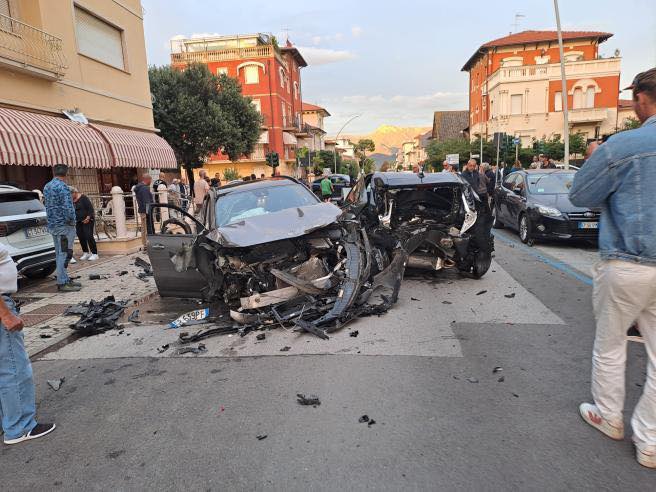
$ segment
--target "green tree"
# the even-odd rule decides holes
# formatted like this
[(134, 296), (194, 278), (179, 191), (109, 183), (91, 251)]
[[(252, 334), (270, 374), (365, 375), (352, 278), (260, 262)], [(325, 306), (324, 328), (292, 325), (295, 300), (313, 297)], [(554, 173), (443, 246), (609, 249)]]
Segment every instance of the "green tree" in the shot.
[(236, 168), (226, 168), (224, 171), (223, 176), (224, 174), (224, 180), (227, 182), (235, 180), (240, 179), (240, 176)]
[(173, 148), (179, 165), (186, 169), (189, 180), (193, 185), (193, 169), (202, 166), (208, 157), (220, 150), (235, 161), (245, 154), (252, 152), (259, 137), (261, 117), (251, 103), (251, 99), (243, 96), (238, 81), (224, 75), (214, 76), (204, 64), (191, 64), (181, 71), (168, 66), (149, 68), (149, 75), (155, 125), (161, 131), (161, 135)]
[(375, 152), (375, 142), (371, 139), (360, 139), (355, 145), (355, 154), (358, 159), (360, 169), (365, 169), (367, 161), (367, 152)]
[(630, 130), (638, 128), (642, 125), (639, 119), (632, 117), (628, 117), (623, 121), (623, 125), (621, 129), (621, 131)]
[[(322, 173), (324, 168), (328, 168), (333, 170), (335, 166), (335, 156), (332, 151), (321, 150), (315, 154), (312, 159), (315, 174)], [(337, 168), (339, 171), (342, 167), (342, 157), (338, 152), (336, 155), (337, 161)]]

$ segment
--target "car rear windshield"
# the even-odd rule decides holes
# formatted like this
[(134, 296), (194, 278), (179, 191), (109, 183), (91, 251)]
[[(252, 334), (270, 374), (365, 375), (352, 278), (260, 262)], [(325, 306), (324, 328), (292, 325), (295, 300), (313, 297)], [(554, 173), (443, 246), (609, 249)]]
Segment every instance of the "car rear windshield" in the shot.
[(314, 195), (303, 185), (292, 183), (288, 185), (276, 186), (245, 191), (234, 191), (219, 198), (216, 203), (216, 224), (218, 228), (252, 217), (278, 212), (286, 209), (312, 205), (319, 203)]
[(38, 212), (45, 210), (35, 193), (29, 192), (22, 193), (0, 193), (0, 217), (27, 214)]
[(532, 194), (568, 194), (573, 182), (575, 173), (559, 173), (539, 174), (531, 174), (528, 176), (529, 192)]

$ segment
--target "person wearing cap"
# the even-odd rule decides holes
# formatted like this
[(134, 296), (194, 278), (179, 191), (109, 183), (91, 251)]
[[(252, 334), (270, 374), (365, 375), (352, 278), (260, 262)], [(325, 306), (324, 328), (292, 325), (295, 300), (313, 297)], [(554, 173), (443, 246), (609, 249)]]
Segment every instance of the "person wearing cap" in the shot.
[(53, 238), (55, 249), (56, 273), (58, 291), (67, 292), (72, 292), (81, 290), (81, 284), (73, 281), (69, 277), (66, 270), (73, 256), (73, 249), (75, 234), (76, 217), (70, 189), (64, 181), (68, 172), (68, 166), (61, 164), (56, 164), (53, 170), (54, 178), (45, 185), (43, 192), (47, 218), (47, 227)]
[(656, 67), (636, 76), (631, 86), (635, 113), (642, 124), (640, 128), (615, 134), (601, 145), (596, 142), (590, 143), (586, 162), (575, 175), (570, 193), (570, 201), (578, 207), (602, 207), (599, 229), (599, 247), (601, 261), (595, 266), (593, 296), (593, 305), (596, 321), (596, 335), (593, 349), (591, 382), (593, 402), (580, 404), (579, 411), (584, 421), (612, 439), (622, 440), (624, 436), (623, 413), (625, 394), (625, 375), (627, 351), (627, 330), (637, 321), (645, 342), (648, 360), (646, 381), (642, 395), (634, 410), (631, 421), (637, 461), (645, 467), (656, 468), (656, 208), (653, 204), (653, 195), (656, 188)]

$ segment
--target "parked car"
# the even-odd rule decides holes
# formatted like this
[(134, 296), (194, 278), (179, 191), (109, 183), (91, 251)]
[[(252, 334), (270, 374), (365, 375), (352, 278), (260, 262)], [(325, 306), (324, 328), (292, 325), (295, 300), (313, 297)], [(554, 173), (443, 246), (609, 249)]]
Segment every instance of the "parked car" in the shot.
[[(339, 174), (331, 174), (329, 178), (333, 186), (333, 193), (331, 199), (337, 201), (342, 200), (343, 196), (343, 188), (351, 188), (351, 179), (349, 175)], [(320, 199), (322, 196), (320, 184), (324, 177), (322, 176), (315, 179), (312, 184), (312, 190)]]
[(321, 336), (355, 317), (383, 313), (395, 303), (406, 264), (413, 263), (436, 270), (454, 266), (479, 278), (490, 266), (492, 248), (491, 223), (476, 212), (475, 195), (467, 183), (453, 175), (412, 175), (393, 173), (377, 173), (360, 179), (350, 194), (343, 209), (322, 201), (304, 185), (293, 178), (281, 177), (234, 184), (210, 190), (204, 201), (200, 221), (170, 204), (152, 204), (151, 209), (176, 209), (178, 213), (156, 230), (150, 213), (148, 251), (160, 296), (202, 297), (208, 300), (220, 299), (233, 308), (231, 315), (235, 321), (253, 326), (259, 323), (289, 323)]
[(48, 233), (45, 208), (40, 201), (37, 193), (20, 189), (12, 186), (0, 185), (0, 240), (8, 249), (12, 258), (16, 264), (19, 273), (29, 278), (44, 278), (55, 271), (55, 251), (52, 236)]
[(521, 241), (526, 243), (534, 239), (578, 239), (597, 240), (600, 210), (574, 206), (569, 199), (569, 193), (576, 171), (554, 170), (523, 170), (514, 172), (505, 177), (495, 191), (493, 214), (495, 228), (509, 227), (518, 231)]

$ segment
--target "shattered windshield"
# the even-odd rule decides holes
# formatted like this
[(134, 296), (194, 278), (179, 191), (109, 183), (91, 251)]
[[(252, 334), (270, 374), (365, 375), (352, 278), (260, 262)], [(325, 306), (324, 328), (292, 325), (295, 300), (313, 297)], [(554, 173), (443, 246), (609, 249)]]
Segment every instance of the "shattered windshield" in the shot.
[(303, 186), (295, 183), (287, 185), (277, 186), (240, 191), (236, 190), (219, 198), (216, 203), (216, 227), (222, 227), (252, 217), (278, 212), (286, 209), (306, 206), (319, 203), (312, 193)]
[(541, 174), (532, 174), (528, 176), (529, 191), (533, 194), (568, 194), (573, 182), (575, 173), (559, 173)]

